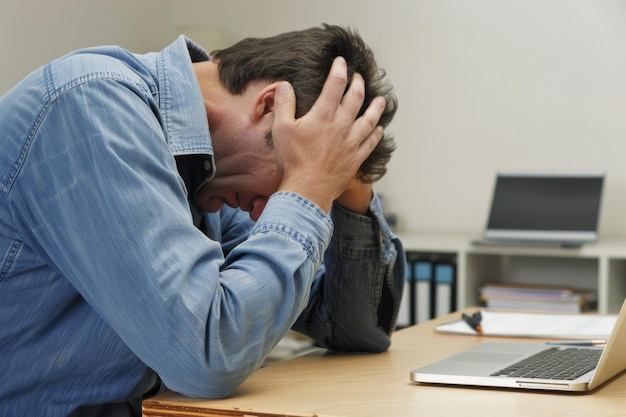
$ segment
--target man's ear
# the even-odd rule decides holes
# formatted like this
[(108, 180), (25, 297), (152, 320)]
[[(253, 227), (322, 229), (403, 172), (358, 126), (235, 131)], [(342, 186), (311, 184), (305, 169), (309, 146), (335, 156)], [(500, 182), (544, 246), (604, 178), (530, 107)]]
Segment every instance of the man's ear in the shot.
[(267, 114), (273, 112), (275, 94), (278, 83), (272, 83), (261, 90), (256, 96), (254, 100), (252, 110), (251, 108), (250, 120), (257, 121)]

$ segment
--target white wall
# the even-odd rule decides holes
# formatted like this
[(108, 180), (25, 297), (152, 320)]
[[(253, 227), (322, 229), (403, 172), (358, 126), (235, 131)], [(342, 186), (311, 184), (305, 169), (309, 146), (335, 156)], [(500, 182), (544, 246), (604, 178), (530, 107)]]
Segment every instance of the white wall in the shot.
[(22, 78), (37, 67), (65, 53), (82, 47), (105, 44), (119, 44), (137, 51), (147, 51), (159, 49), (172, 38), (169, 16), (168, 0), (57, 0), (53, 1), (39, 0), (0, 0), (0, 54), (2, 61), (0, 68), (0, 94), (4, 93)]
[[(205, 0), (114, 0), (106, 2), (65, 0), (50, 3), (39, 0), (26, 0), (5, 5), (9, 0), (1, 0), (0, 41), (3, 59), (0, 93), (32, 67), (78, 45), (98, 43), (120, 43), (139, 51), (157, 49), (170, 42), (181, 27), (189, 29), (211, 42), (230, 43), (247, 36), (265, 36), (328, 22), (356, 27), (372, 47), (395, 86), (401, 107), (391, 127), (397, 138), (398, 150), (390, 165), (390, 173), (376, 188), (384, 193), (389, 210), (398, 213), (402, 230), (447, 230), (480, 231), (485, 219), (496, 169), (553, 170), (603, 169), (608, 173), (600, 233), (626, 235), (626, 224), (621, 215), (626, 209), (626, 164), (622, 163), (626, 122), (626, 5), (622, 0), (389, 0), (381, 3), (370, 0), (320, 0), (314, 1), (270, 0), (263, 2), (244, 0), (213, 1)], [(64, 12), (57, 11), (58, 4), (77, 6)], [(149, 5), (158, 12), (144, 12)], [(78, 24), (72, 16), (85, 17)]]
[(567, 171), (597, 169), (605, 170), (608, 174), (601, 223), (601, 234), (626, 234), (626, 223), (620, 215), (626, 211), (626, 164), (622, 163), (626, 125), (626, 5), (623, 1), (551, 0), (391, 0), (380, 2), (357, 0), (302, 2), (275, 0), (269, 2), (184, 0), (172, 2), (172, 22), (200, 24), (227, 32), (231, 41), (247, 36), (263, 36), (326, 22), (354, 25), (372, 46), (396, 88), (401, 107), (391, 129), (396, 134), (399, 147), (390, 167), (390, 173), (376, 189), (385, 193), (388, 209), (398, 213), (401, 228), (408, 230), (461, 230), (478, 232), (484, 225), (496, 170), (502, 169)]

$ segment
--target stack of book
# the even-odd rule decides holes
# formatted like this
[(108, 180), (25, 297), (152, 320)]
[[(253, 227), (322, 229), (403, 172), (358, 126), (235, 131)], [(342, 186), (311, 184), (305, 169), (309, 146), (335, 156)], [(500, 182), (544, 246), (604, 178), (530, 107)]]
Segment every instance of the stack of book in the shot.
[(570, 313), (592, 311), (597, 308), (597, 292), (590, 290), (579, 290), (572, 288), (545, 286), (496, 283), (487, 283), (480, 288), (479, 301), (488, 308), (520, 309), (525, 310), (568, 312)]

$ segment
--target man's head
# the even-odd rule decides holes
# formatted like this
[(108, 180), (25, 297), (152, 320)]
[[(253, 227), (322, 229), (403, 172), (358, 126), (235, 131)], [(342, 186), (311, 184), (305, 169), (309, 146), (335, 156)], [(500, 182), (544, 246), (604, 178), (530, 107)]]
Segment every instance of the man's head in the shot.
[[(290, 82), (296, 92), (296, 117), (301, 117), (310, 110), (320, 93), (334, 59), (339, 56), (344, 57), (348, 65), (348, 77), (355, 73), (360, 73), (365, 82), (365, 99), (358, 116), (362, 114), (375, 97), (382, 96), (386, 99), (386, 108), (379, 121), (380, 126), (386, 127), (391, 121), (397, 109), (397, 100), (390, 85), (385, 78), (385, 72), (377, 66), (373, 53), (356, 31), (326, 24), (321, 27), (286, 33), (267, 38), (251, 38), (245, 39), (228, 48), (212, 52), (212, 58), (218, 65), (220, 79), (231, 94), (242, 94), (249, 82), (262, 80), (270, 82), (282, 80)], [(386, 172), (386, 166), (395, 147), (394, 137), (387, 132), (376, 148), (361, 166), (359, 173), (362, 181), (373, 182), (381, 178)]]

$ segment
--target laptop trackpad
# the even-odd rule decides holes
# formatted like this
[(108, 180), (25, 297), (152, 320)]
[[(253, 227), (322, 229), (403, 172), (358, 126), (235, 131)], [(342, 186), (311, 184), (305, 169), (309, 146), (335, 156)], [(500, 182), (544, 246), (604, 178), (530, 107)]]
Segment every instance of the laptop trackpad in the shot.
[(511, 343), (484, 343), (474, 347), (467, 351), (461, 352), (426, 366), (419, 370), (425, 373), (456, 375), (461, 375), (486, 376), (504, 367), (509, 364), (517, 361), (530, 354), (538, 352), (540, 350), (545, 349), (545, 345), (533, 343), (523, 343), (519, 344)]

